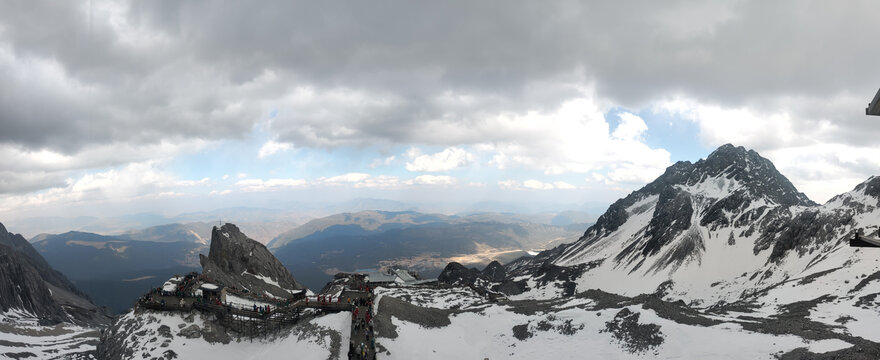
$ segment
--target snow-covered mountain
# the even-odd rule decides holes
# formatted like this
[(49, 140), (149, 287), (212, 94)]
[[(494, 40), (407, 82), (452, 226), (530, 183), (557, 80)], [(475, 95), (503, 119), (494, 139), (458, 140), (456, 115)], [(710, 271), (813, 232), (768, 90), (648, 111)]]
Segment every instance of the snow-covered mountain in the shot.
[(880, 178), (872, 177), (850, 192), (837, 196), (824, 205), (815, 204), (800, 192), (767, 160), (754, 151), (725, 144), (704, 159), (695, 163), (679, 162), (670, 167), (656, 180), (616, 202), (576, 241), (540, 254), (533, 259), (507, 265), (516, 274), (532, 274), (544, 264), (580, 269), (582, 273), (572, 280), (578, 289), (596, 288), (622, 294), (652, 293), (662, 284), (668, 295), (698, 303), (730, 302), (739, 300), (769, 286), (829, 269), (845, 268), (853, 277), (877, 272), (876, 260), (880, 253), (856, 251), (848, 247), (847, 241), (853, 229), (868, 229), (867, 235), (880, 224), (878, 189)]

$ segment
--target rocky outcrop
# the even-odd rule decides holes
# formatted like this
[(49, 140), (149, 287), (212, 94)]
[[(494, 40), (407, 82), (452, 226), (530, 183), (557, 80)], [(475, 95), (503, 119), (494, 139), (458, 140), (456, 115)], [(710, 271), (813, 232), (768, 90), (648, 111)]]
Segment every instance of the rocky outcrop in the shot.
[(503, 265), (502, 265), (497, 261), (491, 261), (481, 273), (482, 277), (489, 281), (494, 282), (499, 282), (504, 280), (506, 276), (506, 271)]
[(87, 296), (76, 288), (74, 284), (68, 280), (65, 276), (51, 267), (48, 263), (26, 239), (21, 235), (8, 232), (2, 223), (0, 223), (0, 245), (5, 245), (25, 256), (25, 260), (37, 270), (45, 281), (57, 287), (65, 289), (79, 296), (87, 298)]
[(106, 310), (95, 305), (60, 273), (52, 269), (36, 251), (21, 235), (8, 233), (0, 223), (0, 310), (20, 309), (34, 314), (45, 324), (53, 324), (63, 322), (72, 322), (84, 325), (100, 325), (109, 323), (110, 318)]
[(20, 309), (35, 314), (42, 320), (44, 325), (62, 322), (69, 319), (61, 307), (52, 298), (50, 291), (36, 269), (31, 265), (21, 253), (7, 246), (0, 245), (0, 308), (3, 312), (13, 309)]
[(447, 265), (438, 277), (439, 282), (452, 285), (471, 286), (484, 291), (499, 292), (508, 295), (515, 295), (520, 294), (526, 290), (526, 285), (523, 281), (515, 282), (509, 278), (505, 267), (496, 261), (492, 261), (482, 272), (474, 268), (468, 268), (457, 262), (452, 262)]
[(481, 276), (480, 272), (474, 268), (468, 268), (457, 262), (450, 262), (444, 269), (438, 277), (438, 282), (457, 285), (471, 285)]
[(306, 288), (296, 281), (284, 265), (262, 244), (248, 237), (239, 230), (237, 226), (228, 223), (220, 227), (213, 227), (210, 248), (208, 256), (200, 255), (200, 261), (203, 268), (203, 273), (211, 279), (224, 285), (260, 294), (268, 293), (278, 297), (289, 297), (291, 291)]

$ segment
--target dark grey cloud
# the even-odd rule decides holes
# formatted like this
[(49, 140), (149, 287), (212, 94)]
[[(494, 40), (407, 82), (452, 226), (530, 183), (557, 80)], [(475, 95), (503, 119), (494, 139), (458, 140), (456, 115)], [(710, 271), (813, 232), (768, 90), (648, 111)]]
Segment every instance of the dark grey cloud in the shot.
[[(281, 139), (302, 146), (357, 146), (376, 143), (441, 142), (448, 141), (419, 131), (424, 121), (446, 121), (466, 128), (482, 115), (503, 111), (550, 110), (578, 94), (577, 86), (595, 84), (597, 95), (623, 106), (640, 108), (659, 98), (679, 95), (722, 106), (775, 110), (785, 107), (808, 128), (825, 119), (842, 125), (824, 136), (867, 144), (878, 135), (878, 128), (858, 114), (856, 99), (867, 101), (876, 89), (873, 66), (880, 52), (870, 38), (880, 30), (874, 15), (880, 12), (880, 4), (870, 1), (835, 2), (753, 1), (713, 2), (674, 1), (670, 2), (436, 2), (422, 3), (379, 1), (347, 3), (268, 1), (259, 3), (150, 1), (129, 4), (95, 0), (86, 2), (15, 2), (6, 5), (0, 17), (0, 142), (73, 154), (93, 144), (116, 142), (151, 144), (164, 140), (233, 138), (243, 136), (274, 107), (282, 110), (270, 127)], [(311, 89), (317, 96), (298, 103), (290, 100), (302, 88)], [(470, 100), (455, 104), (439, 100), (446, 94), (468, 96)], [(824, 100), (841, 96), (848, 98), (825, 106)]]

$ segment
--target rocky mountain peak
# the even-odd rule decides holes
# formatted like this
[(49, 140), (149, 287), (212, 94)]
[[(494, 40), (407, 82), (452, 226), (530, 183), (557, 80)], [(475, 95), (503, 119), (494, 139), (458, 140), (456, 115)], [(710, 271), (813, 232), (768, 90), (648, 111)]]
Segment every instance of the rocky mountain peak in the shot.
[[(702, 225), (713, 223), (723, 226), (728, 219), (722, 219), (723, 215), (744, 211), (755, 201), (764, 200), (769, 205), (789, 206), (794, 205), (812, 206), (817, 205), (796, 189), (792, 183), (776, 169), (772, 163), (753, 150), (726, 144), (718, 148), (707, 157), (696, 162), (680, 161), (667, 168), (664, 174), (642, 188), (615, 202), (585, 233), (583, 238), (594, 238), (617, 230), (630, 216), (626, 209), (640, 201), (653, 196), (659, 197), (652, 228), (663, 228), (658, 232), (673, 236), (690, 227), (692, 215), (696, 212)], [(706, 208), (694, 209), (696, 203), (703, 204)], [(708, 200), (692, 201), (694, 197), (709, 198)], [(661, 245), (666, 241), (658, 239), (655, 243)], [(657, 247), (649, 246), (647, 251), (652, 252)]]
[(865, 195), (874, 197), (875, 198), (880, 198), (880, 176), (873, 176), (861, 184), (857, 185), (854, 191), (862, 191)]
[(304, 289), (304, 286), (298, 283), (282, 263), (262, 244), (246, 236), (233, 224), (228, 223), (220, 227), (213, 227), (210, 248), (208, 256), (200, 255), (200, 261), (204, 271), (210, 278), (227, 286), (233, 286), (262, 294), (266, 292), (278, 297), (288, 297), (290, 290)]
[(755, 151), (725, 143), (705, 158), (693, 163), (682, 161), (668, 167), (662, 175), (642, 188), (615, 202), (584, 234), (579, 241), (561, 249), (557, 249), (551, 257), (554, 263), (577, 263), (586, 249), (596, 242), (617, 231), (634, 216), (640, 215), (639, 233), (627, 240), (628, 246), (615, 256), (615, 262), (640, 266), (645, 257), (658, 257), (651, 268), (656, 271), (670, 267), (676, 267), (686, 262), (699, 259), (709, 238), (699, 228), (711, 231), (733, 227), (746, 227), (771, 213), (779, 213), (792, 206), (816, 206), (774, 167), (772, 162)]
[(748, 150), (741, 146), (737, 147), (726, 143), (710, 154), (705, 160), (701, 160), (694, 164), (694, 172), (688, 179), (688, 184), (694, 184), (709, 178), (723, 178), (735, 180), (746, 190), (756, 196), (763, 197), (779, 205), (795, 205), (812, 206), (816, 205), (802, 193), (798, 191), (790, 181), (778, 171), (772, 162), (753, 150)]

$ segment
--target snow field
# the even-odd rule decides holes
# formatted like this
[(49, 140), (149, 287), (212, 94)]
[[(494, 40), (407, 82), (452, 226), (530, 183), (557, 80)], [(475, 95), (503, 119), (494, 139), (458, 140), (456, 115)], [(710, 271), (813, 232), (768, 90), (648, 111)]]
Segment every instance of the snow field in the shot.
[[(138, 329), (138, 332), (146, 329), (148, 334), (153, 333), (162, 325), (170, 326), (173, 336), (168, 347), (159, 347), (157, 343), (140, 343), (140, 347), (135, 349), (136, 358), (145, 352), (151, 357), (162, 357), (164, 351), (171, 350), (175, 352), (179, 359), (200, 359), (209, 356), (213, 360), (264, 359), (275, 359), (295, 357), (305, 359), (319, 359), (328, 358), (331, 353), (331, 337), (322, 336), (313, 332), (300, 333), (295, 330), (299, 325), (295, 325), (292, 332), (274, 338), (249, 340), (245, 339), (234, 340), (228, 344), (210, 343), (201, 338), (190, 339), (176, 335), (180, 328), (195, 324), (204, 329), (205, 321), (202, 316), (196, 315), (193, 323), (184, 322), (184, 317), (192, 313), (173, 313), (151, 312), (140, 316), (155, 318), (159, 321), (148, 323)], [(341, 336), (339, 352), (342, 357), (347, 351), (351, 318), (350, 313), (343, 312), (322, 316), (309, 322), (321, 328), (337, 331)], [(129, 344), (133, 344), (136, 336), (133, 331), (125, 341)], [(134, 314), (130, 313), (124, 316), (131, 318)], [(159, 342), (164, 341), (166, 338), (160, 337)], [(140, 339), (142, 342), (149, 339)]]

